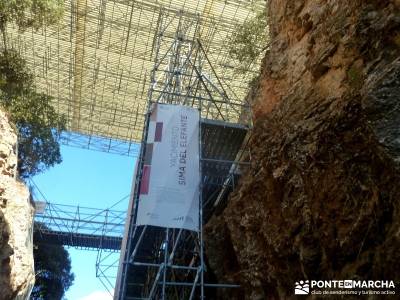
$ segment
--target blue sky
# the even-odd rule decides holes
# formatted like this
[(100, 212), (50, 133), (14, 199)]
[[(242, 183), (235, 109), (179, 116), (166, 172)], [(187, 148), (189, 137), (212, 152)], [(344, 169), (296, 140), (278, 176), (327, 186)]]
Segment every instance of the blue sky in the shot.
[[(130, 193), (135, 158), (122, 156), (112, 154), (62, 146), (61, 148), (63, 160), (62, 163), (33, 178), (34, 181), (46, 197), (48, 201), (60, 204), (76, 205), (99, 208), (105, 208), (109, 207)], [(95, 265), (97, 252), (72, 249), (69, 250), (72, 262), (72, 270), (75, 275), (75, 280), (74, 284), (67, 292), (65, 296), (67, 300), (95, 300), (112, 299), (106, 296), (105, 289), (97, 277), (95, 277)], [(114, 208), (120, 210), (126, 210), (128, 203), (127, 199)]]

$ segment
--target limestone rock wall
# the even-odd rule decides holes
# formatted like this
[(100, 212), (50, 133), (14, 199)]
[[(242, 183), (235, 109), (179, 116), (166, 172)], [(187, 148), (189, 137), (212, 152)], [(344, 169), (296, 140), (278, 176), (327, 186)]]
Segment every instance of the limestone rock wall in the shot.
[(249, 173), (242, 178), (240, 188), (236, 190), (222, 214), (213, 218), (207, 225), (205, 238), (210, 267), (220, 282), (239, 282), (243, 287), (237, 295), (220, 294), (225, 299), (286, 299), (294, 297), (294, 282), (305, 279), (351, 279), (400, 280), (400, 149), (400, 1), (278, 0), (269, 0), (270, 47), (265, 58), (258, 93), (253, 97), (255, 121), (250, 144), (252, 164)]
[(28, 299), (32, 287), (34, 283), (33, 243), (32, 239), (33, 221), (34, 210), (30, 202), (30, 196), (29, 191), (25, 185), (17, 180), (15, 175), (17, 160), (16, 149), (17, 137), (15, 131), (11, 126), (6, 115), (0, 109), (0, 299), (4, 300), (13, 299)]

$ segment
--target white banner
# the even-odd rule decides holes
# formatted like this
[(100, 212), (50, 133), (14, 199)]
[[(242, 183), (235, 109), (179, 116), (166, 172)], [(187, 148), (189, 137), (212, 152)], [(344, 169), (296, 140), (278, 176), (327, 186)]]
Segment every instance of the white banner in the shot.
[(149, 126), (147, 141), (144, 158), (144, 165), (141, 182), (136, 225), (151, 225), (172, 228), (180, 228), (197, 231), (199, 227), (199, 184), (200, 180), (199, 165), (199, 110), (189, 107), (176, 105), (158, 104), (153, 106)]

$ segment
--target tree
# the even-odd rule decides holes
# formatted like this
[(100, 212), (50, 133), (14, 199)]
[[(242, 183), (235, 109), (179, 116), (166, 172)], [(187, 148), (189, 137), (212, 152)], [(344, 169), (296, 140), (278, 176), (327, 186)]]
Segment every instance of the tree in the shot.
[(19, 132), (18, 154), (19, 158), (18, 167), (21, 178), (27, 178), (45, 170), (50, 167), (61, 162), (61, 157), (59, 143), (60, 136), (65, 127), (66, 122), (64, 117), (58, 114), (51, 104), (53, 98), (43, 93), (38, 93), (34, 84), (33, 76), (27, 67), (25, 60), (14, 50), (8, 49), (5, 30), (8, 23), (15, 23), (21, 31), (31, 27), (36, 30), (42, 26), (56, 23), (62, 17), (63, 5), (63, 0), (9, 0), (0, 2), (0, 30), (3, 36), (3, 47), (0, 51), (0, 105), (9, 113), (11, 120), (16, 126)]
[[(236, 59), (242, 64), (241, 68), (237, 69), (237, 72), (242, 73), (246, 72), (251, 64), (255, 62), (268, 47), (268, 34), (267, 11), (266, 7), (261, 11), (257, 10), (254, 17), (248, 19), (241, 25), (238, 28), (231, 36), (229, 46), (229, 54)], [(260, 5), (260, 1), (255, 0), (249, 3), (254, 11), (256, 7)], [(262, 1), (264, 6), (266, 1)]]
[(8, 50), (0, 53), (0, 105), (6, 109), (10, 116), (11, 120), (16, 126), (19, 132), (18, 155), (19, 159), (18, 164), (19, 175), (23, 178), (27, 178), (45, 170), (50, 167), (62, 161), (59, 144), (59, 140), (62, 132), (65, 128), (65, 118), (57, 113), (51, 103), (52, 98), (45, 94), (36, 92), (33, 82), (33, 77), (27, 68), (25, 60), (22, 59), (18, 53), (13, 50)]
[[(61, 300), (65, 292), (72, 284), (74, 280), (74, 275), (71, 271), (71, 261), (68, 253), (62, 245), (53, 245), (41, 243), (35, 243), (35, 235), (40, 234), (40, 230), (35, 230), (34, 239), (34, 248), (35, 268), (36, 280), (31, 295), (31, 300)], [(39, 226), (43, 229), (49, 229), (43, 224), (35, 224), (35, 227)]]
[(0, 30), (2, 31), (4, 44), (6, 44), (6, 40), (5, 29), (8, 23), (14, 22), (21, 31), (31, 27), (37, 30), (38, 29), (43, 26), (54, 24), (60, 19), (63, 13), (63, 0), (2, 0), (0, 3)]

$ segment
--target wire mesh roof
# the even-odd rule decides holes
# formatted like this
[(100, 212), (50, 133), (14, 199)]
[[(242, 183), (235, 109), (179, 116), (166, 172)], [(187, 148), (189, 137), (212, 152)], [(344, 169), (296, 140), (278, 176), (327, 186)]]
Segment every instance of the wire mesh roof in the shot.
[(26, 59), (35, 76), (36, 84), (39, 90), (53, 96), (55, 106), (59, 113), (65, 114), (68, 120), (67, 129), (69, 133), (65, 137), (65, 143), (123, 154), (133, 154), (131, 144), (141, 140), (151, 71), (153, 67), (154, 46), (160, 15), (166, 12), (176, 13), (181, 12), (201, 18), (200, 38), (210, 60), (223, 82), (231, 87), (237, 96), (244, 98), (249, 81), (255, 68), (244, 75), (236, 72), (237, 62), (228, 55), (227, 42), (237, 26), (255, 14), (257, 9), (263, 9), (261, 4), (256, 9), (246, 0), (158, 0), (135, 1), (131, 0), (66, 0), (63, 20), (59, 25), (47, 27), (37, 31), (31, 30), (20, 32), (11, 24), (7, 31), (8, 39), (11, 46), (19, 51)]

